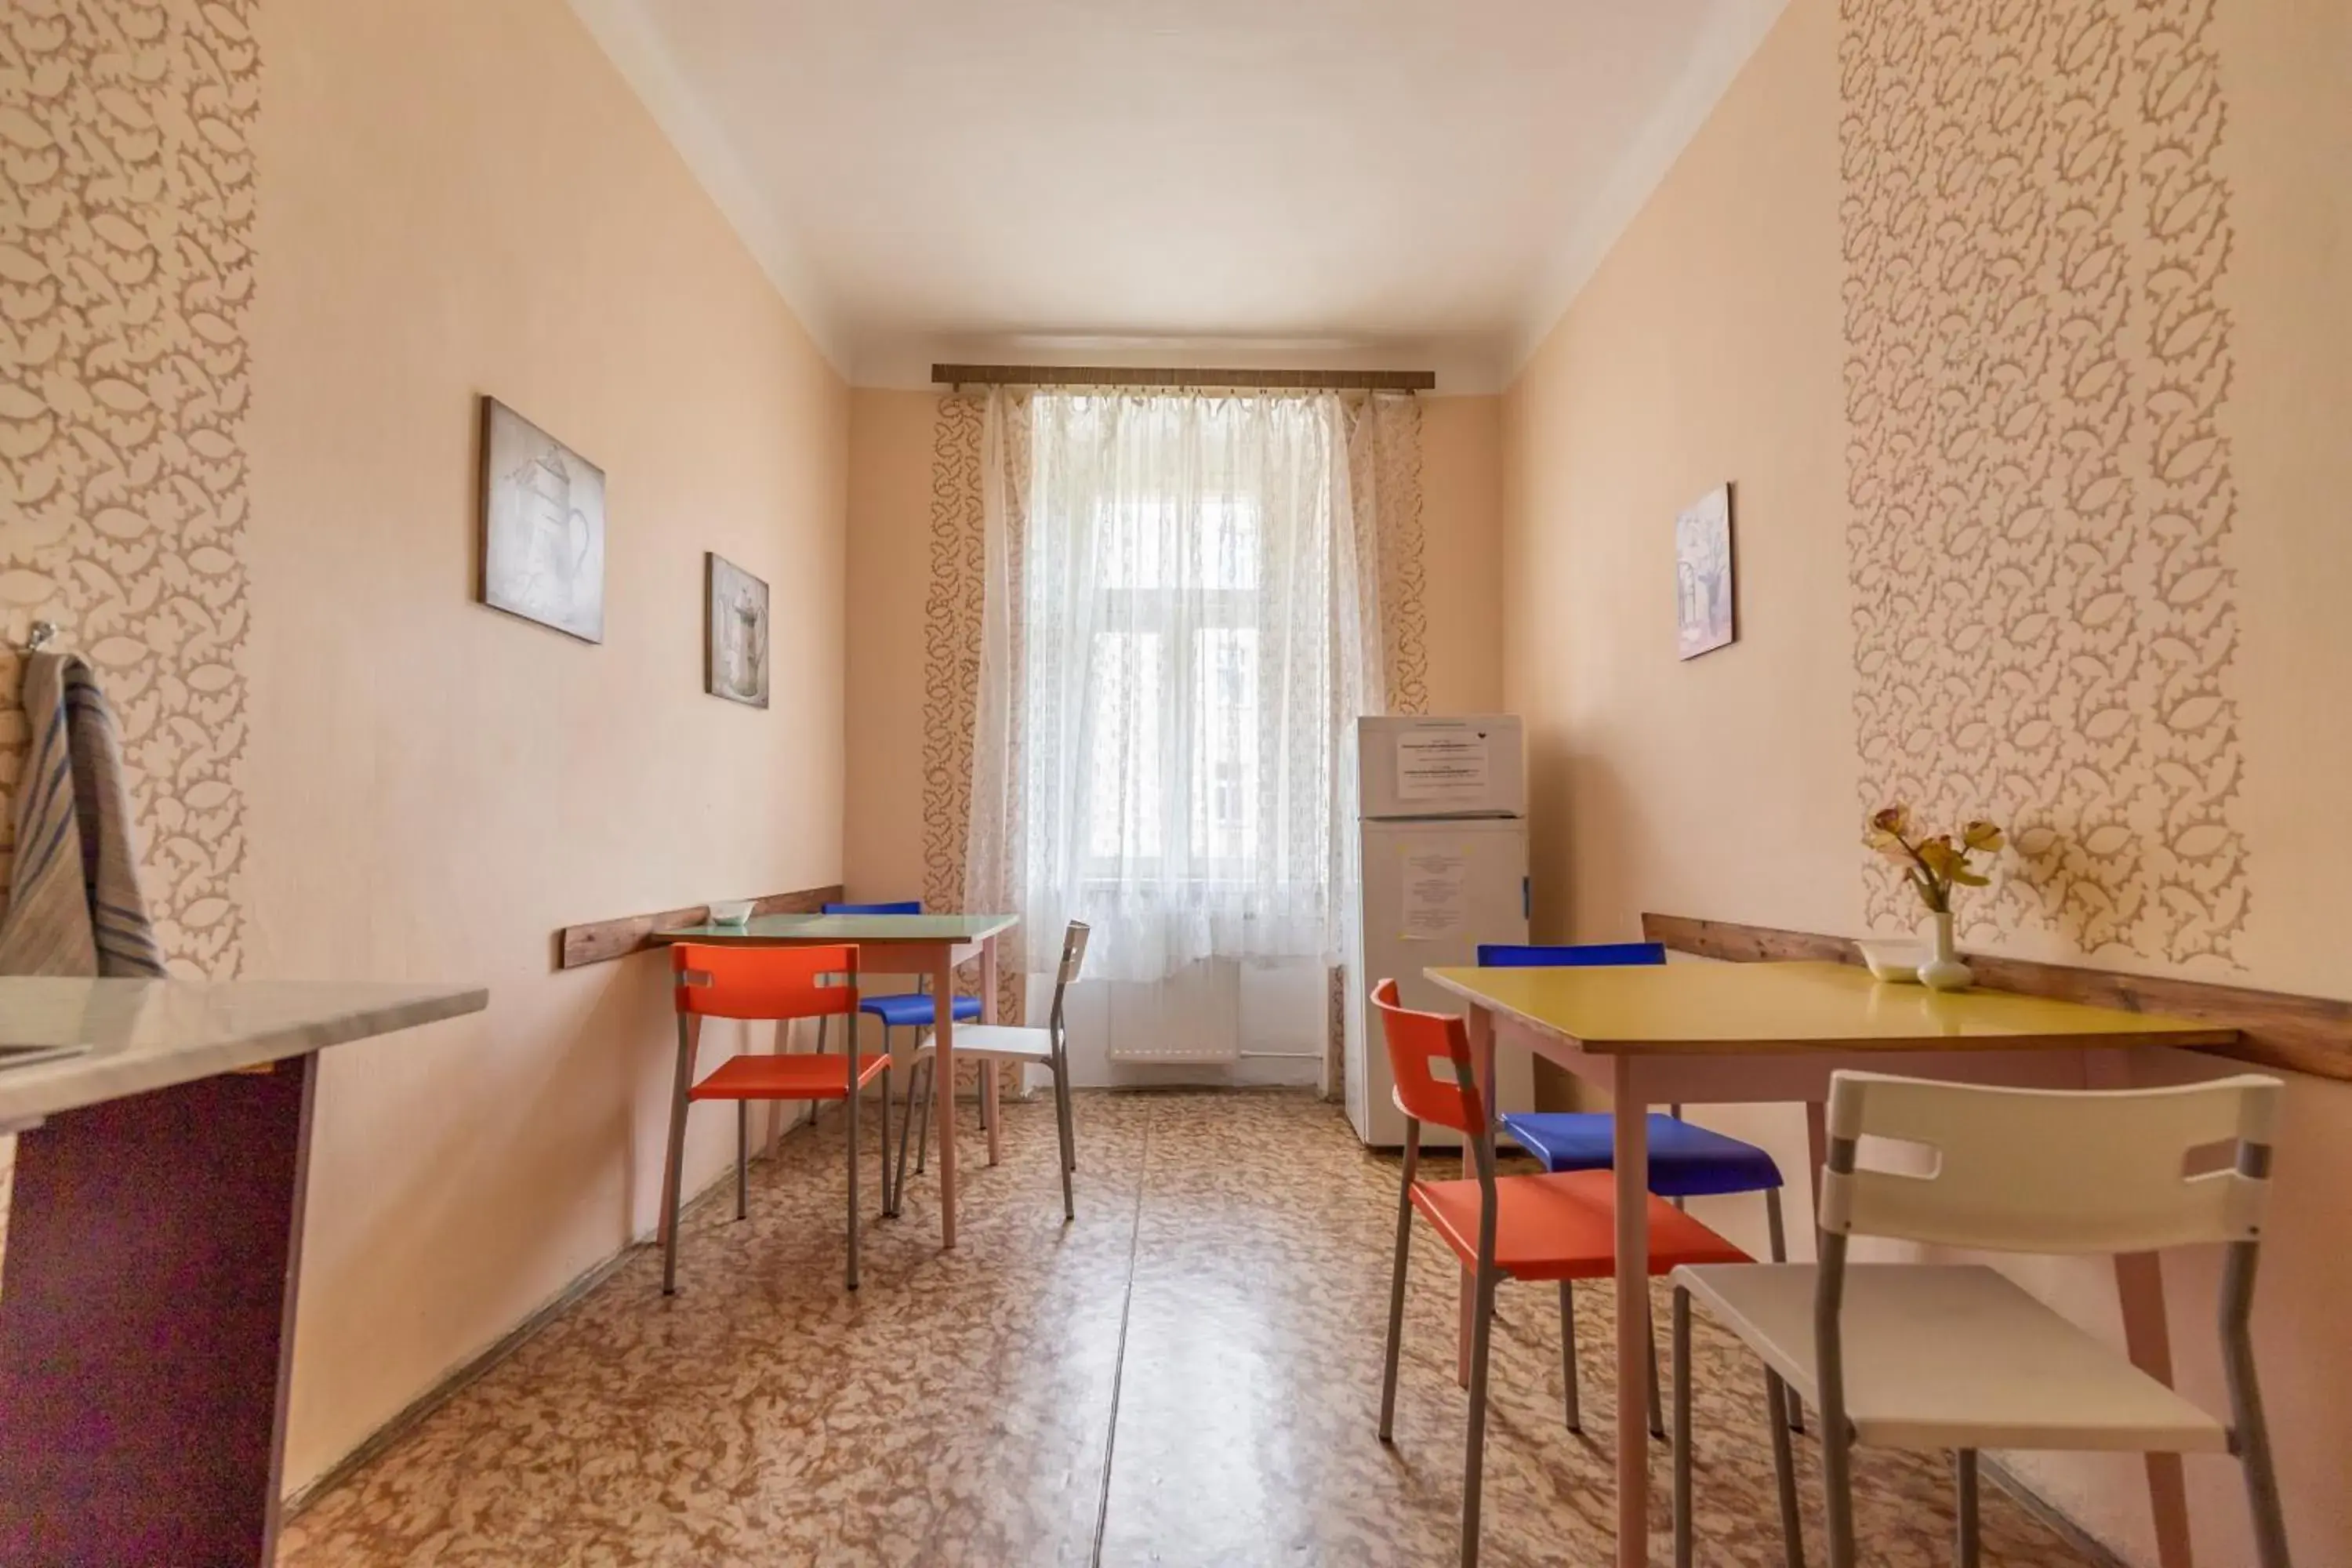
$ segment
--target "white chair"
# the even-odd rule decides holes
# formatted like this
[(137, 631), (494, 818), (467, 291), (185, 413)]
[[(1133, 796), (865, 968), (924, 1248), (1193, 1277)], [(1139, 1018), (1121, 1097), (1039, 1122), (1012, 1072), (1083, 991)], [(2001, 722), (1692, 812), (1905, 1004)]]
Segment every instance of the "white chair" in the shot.
[[(2231, 1453), (2242, 1465), (2261, 1568), (2289, 1568), (2288, 1551), (2248, 1328), (2281, 1084), (2249, 1075), (2189, 1087), (2117, 1092), (2009, 1090), (1840, 1071), (1832, 1079), (1817, 1264), (1683, 1268), (1674, 1272), (1674, 1354), (1686, 1367), (1693, 1297), (1766, 1362), (1787, 1561), (1802, 1568), (1788, 1439), (1778, 1417), (1791, 1387), (1819, 1407), (1832, 1568), (1854, 1568), (1850, 1446), (1954, 1451), (1959, 1500), (1958, 1563), (1978, 1565), (1977, 1455), (1981, 1448)], [(1986, 1266), (1847, 1263), (1849, 1237), (1875, 1236), (1966, 1249), (2055, 1254), (2129, 1253), (2210, 1242), (2229, 1247), (2220, 1315), (2231, 1419), (2216, 1419)], [(1690, 1399), (1686, 1376), (1675, 1387), (1675, 1523), (1676, 1568), (1692, 1563)], [(1928, 1174), (1857, 1168), (1857, 1141), (1865, 1136), (1927, 1146), (1935, 1157)], [(2233, 1145), (2235, 1160), (2190, 1175), (2191, 1154)]]
[[(980, 1024), (956, 1026), (953, 1041), (956, 1057), (980, 1060), (990, 1071), (1005, 1063), (1043, 1065), (1050, 1069), (1054, 1082), (1066, 1219), (1076, 1218), (1071, 1173), (1076, 1169), (1075, 1142), (1066, 1039), (1065, 1000), (1067, 988), (1078, 976), (1091, 928), (1074, 920), (1066, 931), (1047, 1025), (1045, 1028)], [(909, 1093), (915, 1101), (902, 1127), (897, 1170), (898, 1182), (903, 1185), (909, 1135), (917, 1151), (917, 1172), (922, 1172), (928, 1146), (929, 1117), (936, 1070), (936, 1037), (925, 1035), (909, 1072)]]

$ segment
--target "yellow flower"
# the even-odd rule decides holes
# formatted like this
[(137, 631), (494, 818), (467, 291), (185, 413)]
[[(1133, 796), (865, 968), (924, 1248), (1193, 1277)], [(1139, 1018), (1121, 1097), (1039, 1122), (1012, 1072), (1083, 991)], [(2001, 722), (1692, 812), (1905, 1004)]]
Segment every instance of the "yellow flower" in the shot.
[(1885, 858), (1897, 864), (1909, 865), (1912, 858), (1909, 851), (1896, 836), (1874, 829), (1866, 835), (1864, 840), (1865, 846)]
[(1875, 832), (1900, 837), (1908, 833), (1909, 826), (1907, 807), (1899, 803), (1881, 809), (1870, 818), (1870, 826)]
[(1990, 853), (1997, 852), (2003, 847), (2005, 840), (2001, 830), (1992, 823), (1982, 820), (1972, 820), (1963, 827), (1962, 841), (1969, 850)]
[(1954, 846), (1949, 837), (1940, 835), (1922, 840), (1916, 847), (1917, 858), (1932, 876), (1941, 879), (1954, 879), (1956, 873), (1966, 869), (1965, 853)]

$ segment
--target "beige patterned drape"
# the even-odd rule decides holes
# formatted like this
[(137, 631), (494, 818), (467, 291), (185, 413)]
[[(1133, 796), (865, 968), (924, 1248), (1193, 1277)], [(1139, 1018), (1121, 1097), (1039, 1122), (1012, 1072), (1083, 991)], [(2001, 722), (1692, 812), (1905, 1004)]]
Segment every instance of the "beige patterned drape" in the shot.
[(1410, 395), (1357, 395), (1346, 400), (1350, 421), (1351, 488), (1356, 497), (1370, 497), (1376, 520), (1388, 711), (1414, 715), (1428, 710), (1427, 619), (1424, 592), (1421, 404)]
[[(926, 594), (923, 752), (923, 897), (929, 907), (960, 909), (964, 896), (983, 606), (983, 441), (986, 396), (958, 392), (940, 397), (933, 434), (929, 588)], [(1378, 531), (1385, 670), (1391, 711), (1423, 712), (1427, 693), (1420, 406), (1409, 395), (1350, 394), (1345, 401), (1350, 423), (1351, 487), (1358, 497), (1370, 497)], [(1022, 988), (1007, 964), (1000, 983), (1000, 1012), (1017, 1018)]]

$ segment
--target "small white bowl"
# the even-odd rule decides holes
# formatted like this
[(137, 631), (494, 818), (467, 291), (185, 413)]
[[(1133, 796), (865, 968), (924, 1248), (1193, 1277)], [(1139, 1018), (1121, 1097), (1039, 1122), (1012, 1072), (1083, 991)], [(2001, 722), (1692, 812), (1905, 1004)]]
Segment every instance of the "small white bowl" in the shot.
[(753, 912), (754, 901), (747, 900), (711, 902), (708, 907), (709, 922), (717, 925), (738, 926), (746, 924)]
[(1912, 939), (1858, 939), (1855, 943), (1870, 973), (1877, 981), (1900, 984), (1919, 984), (1918, 968), (1932, 955), (1928, 945)]

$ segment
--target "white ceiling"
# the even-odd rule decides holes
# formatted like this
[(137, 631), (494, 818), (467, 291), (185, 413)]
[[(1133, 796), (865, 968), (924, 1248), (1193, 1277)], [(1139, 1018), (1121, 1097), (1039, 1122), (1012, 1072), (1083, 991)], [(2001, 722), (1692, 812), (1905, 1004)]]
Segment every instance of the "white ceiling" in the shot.
[(1489, 390), (1517, 366), (1670, 163), (1780, 9), (1780, 0), (572, 0), (844, 373), (863, 384), (925, 385), (931, 359), (1432, 367), (1449, 389)]

